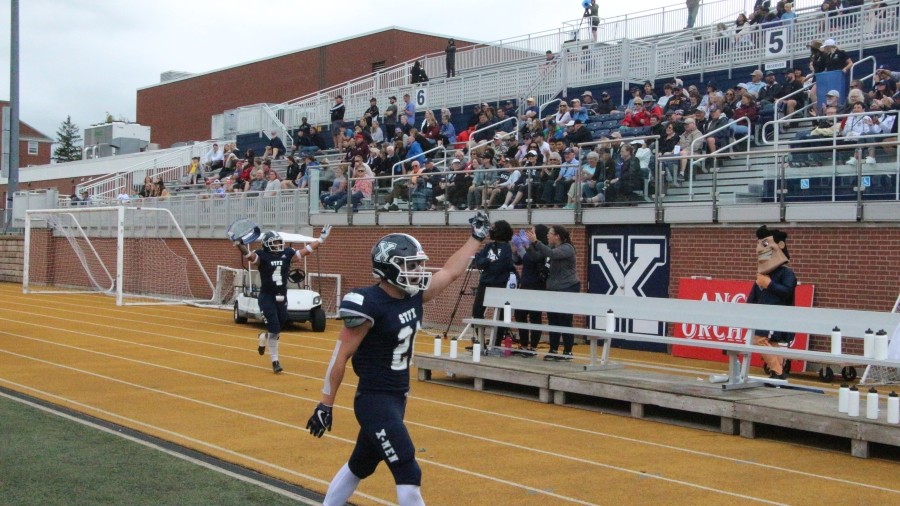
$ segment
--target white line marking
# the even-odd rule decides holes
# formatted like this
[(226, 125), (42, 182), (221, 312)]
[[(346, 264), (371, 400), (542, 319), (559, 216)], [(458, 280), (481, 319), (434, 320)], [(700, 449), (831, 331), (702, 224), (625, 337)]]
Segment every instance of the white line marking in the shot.
[[(121, 438), (178, 458), (188, 462), (211, 470), (235, 479), (251, 484), (310, 506), (321, 504), (308, 498), (238, 473), (234, 472), (156, 444), (109, 428), (78, 417), (73, 416), (24, 399), (0, 392), (0, 396), (19, 403), (27, 405), (45, 412)], [(24, 385), (17, 385), (21, 388), (35, 390)], [(40, 392), (44, 395), (54, 396), (46, 392)], [(75, 403), (72, 399), (66, 401)], [(7, 381), (10, 385), (14, 383)]]

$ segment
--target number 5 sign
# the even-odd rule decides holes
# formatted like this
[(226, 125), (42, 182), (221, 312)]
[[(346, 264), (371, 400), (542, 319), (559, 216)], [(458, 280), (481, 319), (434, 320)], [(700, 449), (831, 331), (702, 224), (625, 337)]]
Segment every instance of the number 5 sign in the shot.
[(783, 28), (777, 28), (765, 30), (765, 58), (780, 58), (784, 57), (787, 51), (786, 30)]
[(417, 108), (423, 107), (427, 107), (427, 88), (419, 88), (415, 94), (415, 104)]

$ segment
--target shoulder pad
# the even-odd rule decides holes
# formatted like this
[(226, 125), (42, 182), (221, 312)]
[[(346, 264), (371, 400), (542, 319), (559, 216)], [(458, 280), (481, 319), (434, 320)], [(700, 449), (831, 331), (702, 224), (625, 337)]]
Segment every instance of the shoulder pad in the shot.
[(359, 326), (365, 323), (367, 319), (359, 314), (343, 310), (339, 310), (339, 319), (343, 320), (344, 326), (348, 328), (354, 328)]

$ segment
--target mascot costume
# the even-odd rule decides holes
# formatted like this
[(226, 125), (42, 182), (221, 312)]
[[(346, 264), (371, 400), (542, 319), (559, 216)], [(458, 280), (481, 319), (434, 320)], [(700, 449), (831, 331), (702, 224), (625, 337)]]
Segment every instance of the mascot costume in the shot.
[[(769, 229), (764, 225), (756, 230), (757, 244), (756, 248), (758, 263), (758, 270), (756, 281), (747, 299), (747, 303), (789, 306), (793, 306), (797, 283), (797, 279), (793, 271), (788, 265), (790, 258), (785, 241), (788, 235), (780, 230)], [(754, 332), (753, 345), (775, 347), (791, 344), (795, 334), (790, 333), (756, 329)], [(776, 379), (787, 379), (790, 369), (790, 360), (783, 361), (779, 356), (761, 354), (770, 377)]]

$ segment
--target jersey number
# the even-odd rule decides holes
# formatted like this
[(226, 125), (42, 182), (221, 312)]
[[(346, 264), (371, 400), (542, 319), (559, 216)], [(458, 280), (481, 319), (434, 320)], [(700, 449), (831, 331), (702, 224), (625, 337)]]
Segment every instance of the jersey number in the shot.
[[(407, 370), (409, 366), (409, 362), (411, 355), (411, 344), (415, 332), (412, 327), (407, 325), (402, 328), (398, 335), (398, 343), (393, 352), (393, 357), (391, 365), (391, 369), (397, 371)], [(418, 321), (416, 327), (416, 331), (421, 327)]]

